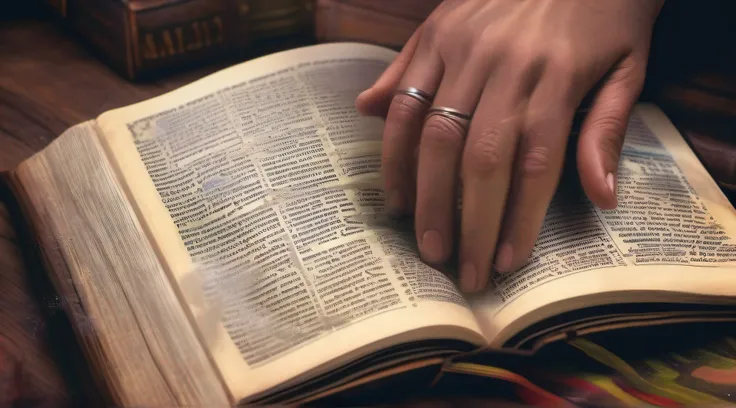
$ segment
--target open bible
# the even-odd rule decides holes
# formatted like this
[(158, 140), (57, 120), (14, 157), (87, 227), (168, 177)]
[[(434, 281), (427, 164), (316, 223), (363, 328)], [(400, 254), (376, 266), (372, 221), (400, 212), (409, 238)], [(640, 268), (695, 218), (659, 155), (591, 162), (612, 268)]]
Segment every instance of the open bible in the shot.
[(284, 403), (309, 402), (428, 367), (439, 367), (452, 357), (494, 349), (527, 355), (564, 338), (631, 326), (736, 320), (736, 213), (670, 121), (653, 105), (638, 105), (629, 125), (618, 177), (619, 208), (605, 212), (592, 206), (574, 182), (562, 181), (528, 264), (515, 274), (497, 275), (485, 293), (465, 297), (457, 288), (452, 270), (441, 271), (420, 261), (410, 220), (395, 220), (384, 213), (380, 169), (382, 120), (358, 116), (353, 104), (357, 94), (371, 85), (397, 53), (371, 44), (336, 43), (293, 49), (232, 66), (174, 91), (137, 104), (116, 109), (68, 129), (49, 146), (4, 175), (20, 206), (49, 276), (60, 294), (88, 363), (116, 406), (226, 406), (245, 402)]

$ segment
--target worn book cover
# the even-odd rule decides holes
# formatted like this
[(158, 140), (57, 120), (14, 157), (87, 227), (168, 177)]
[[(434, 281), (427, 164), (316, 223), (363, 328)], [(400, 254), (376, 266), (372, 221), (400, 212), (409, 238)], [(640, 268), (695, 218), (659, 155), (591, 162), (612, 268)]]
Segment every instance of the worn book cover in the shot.
[(80, 40), (86, 44), (106, 63), (130, 81), (148, 78), (189, 67), (194, 67), (228, 59), (238, 59), (271, 41), (303, 37), (312, 38), (314, 0), (112, 0), (108, 1), (90, 0), (47, 0), (47, 3)]

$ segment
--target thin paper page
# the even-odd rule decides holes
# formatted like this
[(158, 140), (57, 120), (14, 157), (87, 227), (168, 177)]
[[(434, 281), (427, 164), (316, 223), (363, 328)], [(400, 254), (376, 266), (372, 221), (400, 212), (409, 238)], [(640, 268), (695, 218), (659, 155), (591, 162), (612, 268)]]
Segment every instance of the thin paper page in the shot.
[(104, 115), (99, 119), (111, 151), (130, 187), (131, 193), (173, 273), (229, 386), (240, 397), (266, 389), (326, 362), (378, 342), (388, 345), (390, 336), (412, 338), (404, 333), (430, 326), (449, 328), (426, 336), (457, 337), (480, 344), (483, 338), (466, 302), (448, 278), (419, 261), (410, 228), (387, 224), (379, 181), (382, 120), (357, 116), (353, 104), (358, 93), (370, 86), (396, 54), (390, 50), (357, 44), (332, 44), (272, 55), (225, 71), (157, 99)]
[[(639, 105), (631, 118), (618, 173), (618, 208), (606, 212), (594, 207), (580, 189), (562, 187), (549, 210), (529, 263), (517, 273), (495, 277), (495, 288), (473, 301), (474, 309), (488, 337), (496, 337), (513, 323), (515, 328), (569, 308), (591, 306), (609, 302), (670, 301), (686, 300), (682, 294), (721, 296), (736, 298), (736, 212), (670, 122), (655, 106)], [(566, 306), (547, 307), (544, 312), (534, 312), (539, 308), (556, 303), (566, 301)], [(626, 291), (661, 292), (656, 295), (634, 294)]]

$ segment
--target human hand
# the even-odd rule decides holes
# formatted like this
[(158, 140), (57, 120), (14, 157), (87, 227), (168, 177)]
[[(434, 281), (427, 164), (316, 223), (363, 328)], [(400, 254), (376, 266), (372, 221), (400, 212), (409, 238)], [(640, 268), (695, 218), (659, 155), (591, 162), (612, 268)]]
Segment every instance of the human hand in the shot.
[[(641, 91), (645, 77), (652, 27), (665, 0), (445, 0), (412, 36), (400, 54), (370, 89), (360, 95), (355, 105), (362, 114), (386, 116), (382, 158), (388, 210), (397, 213), (414, 213), (416, 232), (422, 258), (430, 264), (443, 264), (451, 256), (458, 190), (462, 196), (459, 245), (460, 287), (468, 293), (487, 287), (492, 264), (498, 272), (509, 272), (523, 266), (531, 252), (559, 180), (573, 117), (584, 98), (596, 89), (577, 144), (577, 163), (583, 189), (594, 204), (606, 210), (616, 207), (616, 172), (629, 115)], [(427, 115), (430, 102), (433, 107), (445, 107), (472, 114), (471, 120), (442, 115)], [(418, 98), (394, 91), (411, 87), (423, 91), (432, 101), (424, 103)]]

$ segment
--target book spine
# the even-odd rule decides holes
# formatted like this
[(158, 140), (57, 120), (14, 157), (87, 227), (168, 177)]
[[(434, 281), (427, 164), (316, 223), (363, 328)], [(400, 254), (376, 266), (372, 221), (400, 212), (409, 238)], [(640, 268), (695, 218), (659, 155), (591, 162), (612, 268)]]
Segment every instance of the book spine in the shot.
[(243, 3), (224, 0), (191, 0), (166, 3), (157, 7), (133, 9), (129, 8), (126, 15), (129, 44), (129, 63), (132, 67), (131, 79), (155, 73), (201, 64), (220, 59), (235, 50), (247, 47), (250, 42), (248, 30), (249, 7), (242, 7)]
[(301, 35), (311, 34), (314, 29), (314, 16), (315, 0), (261, 0), (255, 1), (251, 0), (248, 4), (249, 10), (249, 28), (254, 41), (261, 41), (279, 37), (289, 36), (294, 34)]
[(55, 8), (65, 21), (96, 53), (107, 64), (126, 79), (134, 81), (194, 66), (204, 65), (247, 52), (254, 42), (282, 35), (312, 31), (313, 0), (170, 0), (154, 1), (47, 0), (48, 2), (63, 5)]

